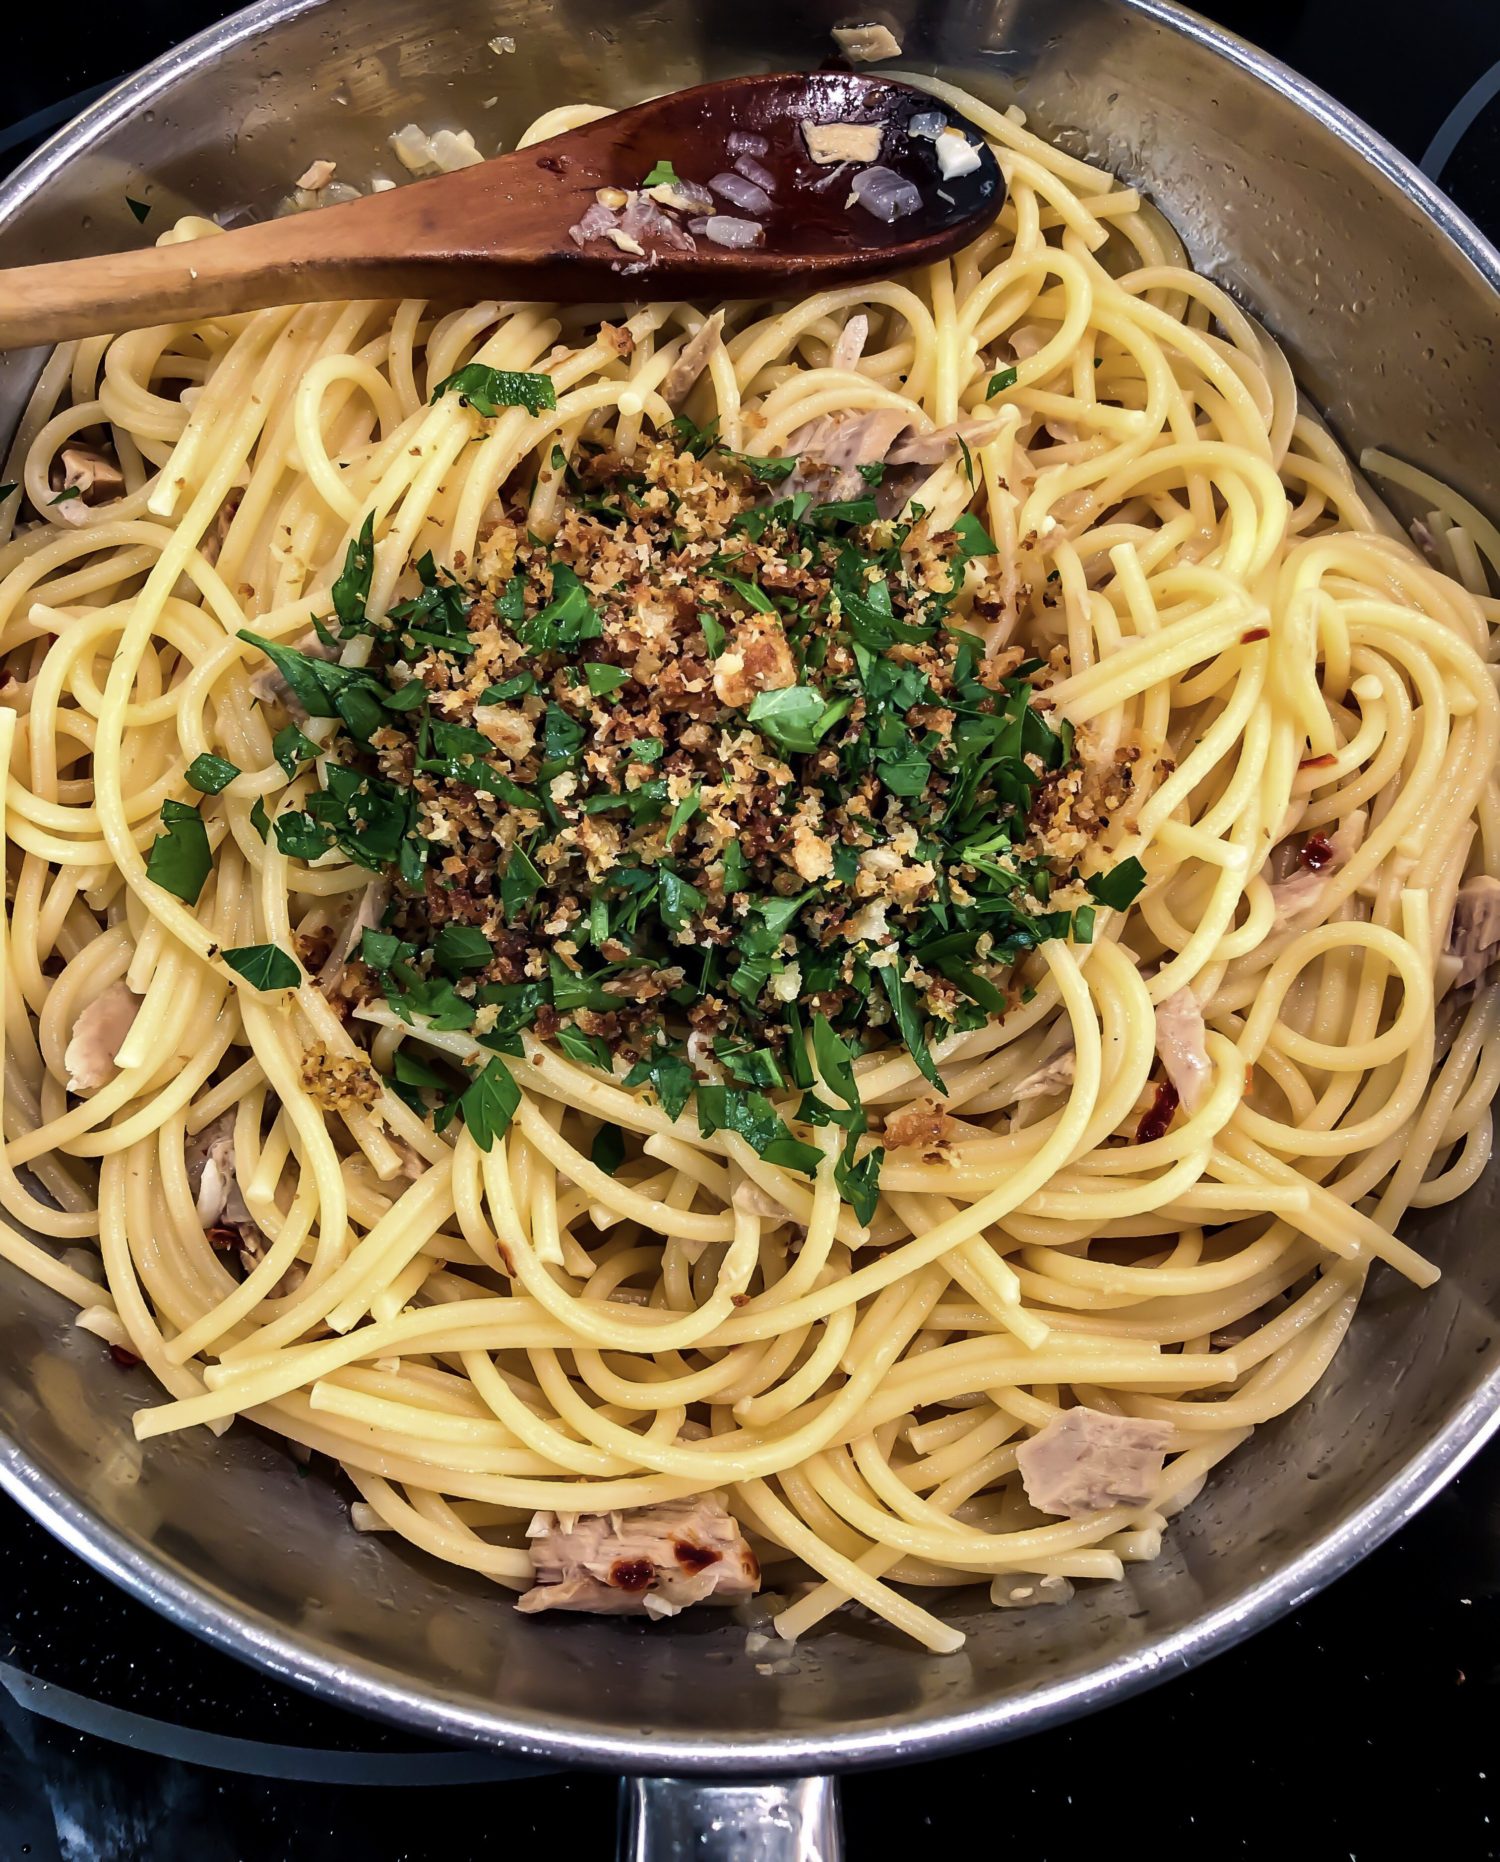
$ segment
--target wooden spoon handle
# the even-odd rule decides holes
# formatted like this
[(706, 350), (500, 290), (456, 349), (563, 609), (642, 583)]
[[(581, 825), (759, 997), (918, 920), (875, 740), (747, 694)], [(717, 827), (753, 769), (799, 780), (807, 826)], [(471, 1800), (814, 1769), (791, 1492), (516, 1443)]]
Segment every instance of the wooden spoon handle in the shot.
[(344, 206), (280, 219), (227, 233), (129, 252), (15, 268), (0, 274), (0, 350), (270, 307), (347, 298), (476, 294), (520, 297), (540, 295), (536, 253), (519, 252), (512, 261), (425, 239), (414, 226), (406, 240), (393, 240), (386, 195)]

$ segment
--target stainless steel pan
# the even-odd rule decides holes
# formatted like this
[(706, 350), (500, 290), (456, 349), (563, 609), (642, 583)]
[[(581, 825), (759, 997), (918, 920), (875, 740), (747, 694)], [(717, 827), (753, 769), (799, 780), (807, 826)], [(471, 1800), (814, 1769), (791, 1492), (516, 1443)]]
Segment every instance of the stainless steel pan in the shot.
[[(1306, 1405), (1256, 1436), (1174, 1528), (1162, 1559), (1117, 1585), (1084, 1590), (1065, 1611), (987, 1612), (954, 1598), (950, 1612), (971, 1634), (960, 1655), (933, 1658), (852, 1616), (774, 1663), (746, 1654), (744, 1629), (709, 1612), (665, 1626), (521, 1618), (490, 1589), (387, 1540), (352, 1533), (337, 1494), (246, 1428), (134, 1446), (127, 1412), (150, 1397), (141, 1374), (122, 1374), (51, 1295), (0, 1269), (0, 1482), (73, 1549), (175, 1621), (313, 1691), (432, 1734), (636, 1774), (629, 1853), (725, 1854), (739, 1829), (762, 1855), (833, 1853), (830, 1788), (809, 1778), (1015, 1736), (1120, 1698), (1239, 1639), (1316, 1591), (1408, 1518), (1474, 1451), (1500, 1415), (1500, 1271), (1493, 1173), (1461, 1204), (1410, 1225), (1446, 1276), (1427, 1296), (1380, 1274), (1335, 1367)], [(1388, 145), (1273, 60), (1159, 0), (904, 0), (884, 10), (915, 61), (1022, 104), (1037, 124), (1144, 186), (1174, 220), (1202, 268), (1231, 283), (1287, 345), (1302, 384), (1352, 449), (1377, 440), (1438, 471), (1490, 512), (1500, 512), (1494, 433), (1500, 411), (1500, 255)], [(353, 176), (391, 165), (383, 137), (406, 121), (469, 127), (491, 146), (549, 103), (575, 97), (618, 103), (721, 72), (819, 62), (832, 22), (864, 16), (821, 0), (763, 0), (754, 8), (655, 0), (266, 0), (158, 62), (96, 104), (0, 190), (0, 261), (65, 257), (137, 237), (125, 194), (153, 203), (152, 232), (181, 210), (265, 209), (314, 156)], [(37, 364), (24, 356), (0, 364), (0, 429), (12, 420)]]

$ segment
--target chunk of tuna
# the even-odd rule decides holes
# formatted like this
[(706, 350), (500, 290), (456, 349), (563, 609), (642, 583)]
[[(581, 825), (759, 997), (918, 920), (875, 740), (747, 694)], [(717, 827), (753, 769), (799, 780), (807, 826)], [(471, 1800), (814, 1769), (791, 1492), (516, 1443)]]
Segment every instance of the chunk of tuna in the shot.
[(1500, 958), (1500, 880), (1488, 875), (1480, 875), (1465, 882), (1457, 893), (1447, 944), (1447, 952), (1459, 965), (1452, 986), (1462, 987), (1475, 982)]
[(112, 983), (82, 1010), (76, 1021), (64, 1054), (68, 1091), (83, 1095), (94, 1093), (117, 1073), (116, 1056), (132, 1026), (144, 998), (130, 989), (123, 979)]
[(722, 345), (722, 328), (725, 314), (722, 308), (709, 316), (688, 341), (669, 368), (661, 387), (662, 396), (672, 408), (677, 408), (706, 368), (715, 349)]
[(1296, 867), (1289, 876), (1272, 882), (1270, 889), (1275, 909), (1274, 928), (1282, 929), (1318, 910), (1329, 892), (1332, 879), (1359, 849), (1365, 834), (1368, 816), (1361, 808), (1346, 818), (1331, 837), (1310, 835), (1299, 853)]
[(1168, 1077), (1184, 1110), (1190, 1114), (1200, 1105), (1211, 1084), (1212, 1070), (1205, 1043), (1206, 1027), (1200, 1006), (1191, 989), (1183, 988), (1168, 997), (1155, 1008), (1156, 1047)]
[(719, 1495), (713, 1493), (605, 1515), (578, 1515), (563, 1519), (549, 1511), (536, 1514), (527, 1533), (537, 1584), (519, 1599), (516, 1607), (529, 1613), (556, 1608), (602, 1613), (674, 1614), (691, 1604), (711, 1599), (725, 1603), (753, 1594), (761, 1583), (758, 1562)]
[(1142, 1507), (1151, 1499), (1163, 1470), (1165, 1453), (1173, 1432), (1169, 1424), (1145, 1419), (1117, 1416), (1080, 1406), (1060, 1414), (1017, 1448), (1017, 1462), (1029, 1502), (1040, 1512), (1073, 1518), (1115, 1507)]

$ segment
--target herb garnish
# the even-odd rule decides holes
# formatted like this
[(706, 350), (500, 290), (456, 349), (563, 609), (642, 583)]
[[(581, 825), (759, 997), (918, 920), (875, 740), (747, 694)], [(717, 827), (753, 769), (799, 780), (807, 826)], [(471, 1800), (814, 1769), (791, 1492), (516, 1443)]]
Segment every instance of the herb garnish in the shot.
[(499, 370), (473, 362), (437, 384), (430, 397), (433, 404), (445, 393), (454, 393), (484, 416), (491, 417), (512, 406), (524, 407), (534, 416), (546, 409), (555, 409), (557, 405), (555, 385), (546, 373)]
[(272, 991), (296, 987), (301, 979), (301, 973), (294, 959), (286, 952), (273, 943), (223, 949), (221, 954), (225, 963), (259, 991)]
[[(863, 1222), (875, 1213), (883, 1153), (859, 1097), (857, 1062), (868, 1046), (899, 1042), (935, 1092), (946, 1090), (936, 1056), (947, 1039), (1003, 1014), (1023, 993), (1015, 968), (1049, 938), (1092, 939), (1097, 906), (1125, 907), (1145, 881), (1134, 859), (1085, 880), (1076, 861), (1128, 792), (1128, 764), (1085, 769), (1070, 725), (1048, 708), (1043, 663), (985, 649), (982, 597), (995, 544), (972, 513), (935, 532), (921, 512), (882, 521), (872, 495), (818, 504), (810, 491), (776, 494), (798, 462), (725, 451), (715, 430), (678, 417), (671, 442), (619, 461), (582, 442), (558, 464), (560, 527), (548, 541), (504, 517), (459, 576), (422, 556), (409, 597), (372, 615), (373, 519), (351, 541), (320, 638), (326, 651), (361, 634), (364, 664), (348, 665), (253, 635), (304, 712), (342, 725), (317, 744), (290, 721), (275, 732), (275, 754), (297, 797), (277, 811), (274, 840), (287, 858), (315, 860), (332, 850), (390, 882), (388, 911), (360, 940), (361, 985), (411, 1025), (468, 1032), (497, 1058), (463, 1088), (412, 1057), (393, 1080), (438, 1125), (460, 1117), (486, 1148), (505, 1130), (520, 1100), (511, 1069), (529, 1033), (711, 1134), (732, 1133), (773, 1166), (815, 1175), (826, 1154), (807, 1134), (835, 1125), (832, 1177)], [(442, 385), (484, 410), (529, 403), (499, 372), (469, 368)], [(1067, 825), (1066, 855), (1048, 830), (1054, 817)], [(619, 1140), (602, 1133), (594, 1148), (607, 1161)]]
[(168, 799), (161, 806), (162, 834), (156, 838), (149, 852), (146, 867), (148, 877), (188, 905), (196, 904), (212, 866), (212, 857), (205, 826), (197, 807)]
[(204, 794), (219, 794), (240, 772), (238, 765), (207, 752), (195, 758), (186, 768), (185, 777), (190, 786)]

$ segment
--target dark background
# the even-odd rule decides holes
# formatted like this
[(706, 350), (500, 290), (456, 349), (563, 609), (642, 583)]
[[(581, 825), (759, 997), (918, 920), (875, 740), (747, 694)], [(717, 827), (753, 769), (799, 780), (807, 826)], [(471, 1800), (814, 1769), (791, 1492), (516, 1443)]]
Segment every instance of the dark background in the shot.
[[(1216, 1857), (1409, 1858), (1419, 1828), (1432, 1855), (1461, 1862), (1500, 1856), (1500, 1444), (1493, 1446), (1408, 1529), (1311, 1605), (1205, 1668), (1067, 1729), (949, 1761), (848, 1779), (844, 1801), (852, 1856), (995, 1854), (1027, 1862), (1175, 1847)], [(104, 1582), (0, 1498), (0, 1862), (296, 1862), (357, 1853), (363, 1862), (593, 1861), (611, 1854), (615, 1782), (601, 1775), (528, 1772), (492, 1755), (449, 1752), (316, 1704), (176, 1631)], [(1213, 5), (1199, 9), (1284, 58), (1386, 134), (1500, 240), (1500, 0), (1259, 0)], [(103, 88), (232, 8), (196, 0), (139, 0), (130, 8), (83, 0), (81, 6), (7, 6), (0, 74), (0, 173)]]

